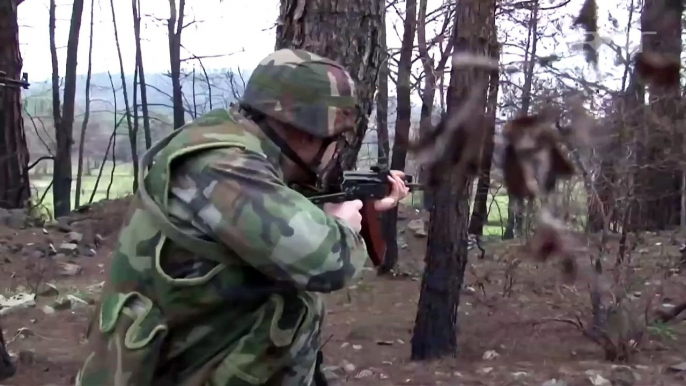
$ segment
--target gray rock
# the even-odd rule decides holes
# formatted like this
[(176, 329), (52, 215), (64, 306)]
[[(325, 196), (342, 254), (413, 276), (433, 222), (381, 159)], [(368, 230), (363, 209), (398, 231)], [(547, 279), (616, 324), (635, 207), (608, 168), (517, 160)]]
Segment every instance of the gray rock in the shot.
[(78, 245), (73, 243), (64, 243), (62, 244), (61, 244), (58, 250), (63, 253), (73, 253), (77, 251), (78, 249)]
[(83, 238), (83, 234), (82, 233), (71, 231), (73, 232), (69, 232), (68, 235), (67, 239), (69, 242), (70, 243), (77, 244), (81, 242)]
[(407, 224), (407, 228), (413, 232), (413, 234), (417, 237), (425, 237), (428, 235), (426, 230), (424, 221), (421, 219), (415, 219), (411, 221)]

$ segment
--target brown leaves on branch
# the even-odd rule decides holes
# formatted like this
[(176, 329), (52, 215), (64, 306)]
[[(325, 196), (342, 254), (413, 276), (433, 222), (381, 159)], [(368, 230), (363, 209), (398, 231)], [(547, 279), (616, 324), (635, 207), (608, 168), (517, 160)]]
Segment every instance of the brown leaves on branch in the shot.
[(574, 26), (581, 26), (585, 31), (585, 43), (583, 46), (587, 61), (597, 65), (598, 58), (598, 39), (597, 5), (595, 0), (586, 0), (583, 5), (578, 16), (577, 17), (574, 22)]
[[(423, 166), (427, 172), (429, 180), (425, 182), (428, 188), (436, 188), (441, 181), (447, 176), (446, 170), (451, 170), (455, 173), (475, 174), (478, 170), (479, 161), (483, 142), (486, 133), (484, 116), (485, 108), (485, 93), (487, 89), (488, 79), (479, 79), (471, 90), (464, 103), (457, 109), (448, 114), (444, 114), (439, 123), (431, 131), (420, 137), (417, 141), (411, 142), (404, 138), (400, 139), (406, 142), (408, 151), (414, 154), (415, 160)], [(467, 67), (491, 70), (498, 68), (498, 62), (489, 57), (462, 52), (454, 54), (452, 63), (453, 67)]]
[[(582, 146), (589, 144), (595, 121), (585, 110), (580, 100), (569, 99), (567, 109), (571, 124), (563, 131), (558, 123), (562, 113), (561, 109), (547, 107), (537, 114), (518, 117), (506, 123), (503, 131), (504, 149), (504, 179), (509, 193), (516, 199), (542, 199), (545, 203), (548, 195), (553, 192), (559, 179), (570, 179), (577, 171), (568, 158), (564, 147), (565, 139), (571, 139), (575, 145)], [(422, 135), (419, 140), (411, 142), (404, 138), (408, 149), (428, 173), (425, 189), (434, 189), (446, 177), (447, 172), (475, 174), (478, 170), (487, 125), (494, 123), (485, 121), (485, 102), (487, 79), (480, 79), (460, 107), (442, 118), (439, 124), (431, 131)], [(575, 279), (577, 271), (576, 253), (577, 240), (561, 221), (553, 217), (544, 205), (542, 209), (536, 235), (530, 240), (529, 249), (534, 258), (541, 261), (557, 258), (561, 259), (564, 275), (569, 279)], [(493, 70), (498, 67), (498, 62), (488, 57), (465, 53), (459, 53), (453, 56), (453, 66)]]
[(549, 119), (543, 115), (522, 116), (509, 122), (504, 127), (505, 148), (504, 161), (505, 167), (504, 174), (505, 184), (510, 194), (519, 199), (532, 199), (541, 195), (550, 193), (554, 188), (559, 178), (571, 178), (575, 171), (574, 167), (561, 150), (560, 145), (560, 135), (554, 128)]

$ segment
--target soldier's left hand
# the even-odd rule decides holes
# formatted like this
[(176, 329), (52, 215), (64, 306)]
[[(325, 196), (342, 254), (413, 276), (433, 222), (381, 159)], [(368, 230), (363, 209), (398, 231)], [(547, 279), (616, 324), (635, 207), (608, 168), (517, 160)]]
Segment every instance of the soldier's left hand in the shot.
[(396, 207), (400, 201), (409, 195), (409, 188), (405, 184), (405, 173), (401, 171), (391, 170), (388, 179), (392, 186), (391, 193), (386, 197), (374, 202), (374, 208), (378, 211), (385, 211)]

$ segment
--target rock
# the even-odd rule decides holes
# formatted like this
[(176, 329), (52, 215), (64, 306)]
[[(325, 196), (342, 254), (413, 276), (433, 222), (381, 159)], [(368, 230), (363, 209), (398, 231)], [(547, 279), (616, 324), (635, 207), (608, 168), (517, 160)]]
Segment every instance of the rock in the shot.
[(104, 238), (99, 234), (95, 234), (94, 239), (95, 246), (98, 247), (103, 244), (104, 240)]
[(609, 380), (598, 374), (594, 374), (596, 375), (589, 376), (589, 379), (594, 386), (610, 386), (611, 382)]
[(80, 298), (73, 295), (67, 295), (67, 299), (70, 301), (71, 305), (71, 309), (78, 309), (87, 308), (89, 303), (86, 301)]
[(410, 221), (407, 225), (407, 229), (411, 230), (416, 237), (423, 237), (427, 236), (427, 232), (425, 228), (425, 224), (423, 220), (421, 219), (415, 219)]
[(55, 310), (61, 311), (64, 310), (69, 309), (72, 307), (72, 303), (70, 299), (66, 297), (61, 298), (54, 301), (51, 307)]
[(5, 298), (0, 294), (0, 315), (5, 315), (20, 309), (35, 307), (35, 295), (26, 293), (19, 293), (9, 298)]
[(35, 335), (35, 333), (31, 330), (25, 327), (20, 327), (17, 332), (17, 336), (24, 338), (30, 337)]
[(28, 217), (24, 209), (10, 209), (9, 212), (9, 217), (7, 217), (5, 221), (5, 225), (11, 228), (18, 229), (23, 229), (26, 225), (27, 219)]
[(483, 355), (483, 359), (486, 360), (492, 360), (498, 357), (499, 355), (496, 351), (492, 350), (488, 350), (490, 351), (486, 351)]
[(552, 379), (549, 380), (541, 384), (541, 386), (568, 386), (568, 383), (562, 380)]
[(11, 216), (9, 210), (2, 208), (0, 208), (0, 225), (5, 226), (7, 226), (9, 221), (9, 219)]
[(95, 249), (89, 249), (84, 252), (84, 254), (85, 256), (90, 257), (95, 257), (97, 255), (97, 251), (96, 253)]
[(55, 285), (48, 283), (44, 283), (38, 287), (37, 294), (38, 296), (47, 297), (56, 296), (60, 293), (59, 292)]
[(342, 366), (345, 371), (345, 372), (350, 373), (354, 372), (356, 368), (355, 365), (349, 362), (344, 360), (343, 362), (343, 366)]
[(77, 244), (81, 242), (83, 238), (83, 234), (80, 234), (82, 233), (72, 231), (68, 233), (67, 239), (69, 242), (70, 243)]
[(68, 254), (73, 253), (78, 251), (78, 245), (74, 243), (64, 243), (62, 244), (61, 244), (58, 250), (62, 253)]
[(686, 371), (686, 362), (683, 362), (681, 363), (669, 366), (668, 369), (669, 370), (673, 372), (679, 372)]
[(79, 275), (82, 271), (82, 267), (78, 265), (73, 263), (63, 262), (58, 262), (59, 268), (60, 266), (60, 270), (59, 274), (62, 276), (74, 276)]
[(610, 376), (610, 381), (613, 386), (633, 386), (636, 382), (638, 380), (635, 373), (630, 367), (626, 366), (617, 366), (612, 368)]
[(339, 366), (326, 366), (322, 368), (322, 372), (325, 377), (328, 381), (332, 383), (338, 379), (339, 379), (339, 375), (336, 373), (342, 371), (341, 367)]
[(41, 310), (47, 315), (51, 315), (56, 313), (56, 311), (54, 307), (46, 305)]

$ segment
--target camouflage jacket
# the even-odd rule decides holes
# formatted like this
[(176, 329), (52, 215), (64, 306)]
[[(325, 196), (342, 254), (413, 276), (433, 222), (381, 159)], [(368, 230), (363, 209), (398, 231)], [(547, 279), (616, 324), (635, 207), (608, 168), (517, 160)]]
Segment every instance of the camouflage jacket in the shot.
[(340, 289), (359, 274), (368, 257), (362, 237), (339, 220), (326, 214), (303, 196), (285, 185), (280, 167), (281, 151), (253, 124), (234, 109), (213, 111), (180, 129), (158, 143), (143, 157), (139, 180), (140, 186), (127, 223), (121, 231), (99, 307), (92, 323), (89, 338), (92, 350), (77, 379), (77, 385), (110, 385), (115, 378), (125, 381), (116, 385), (226, 385), (225, 379), (237, 377), (247, 384), (261, 385), (284, 364), (302, 326), (321, 318), (323, 311), (318, 293)]

